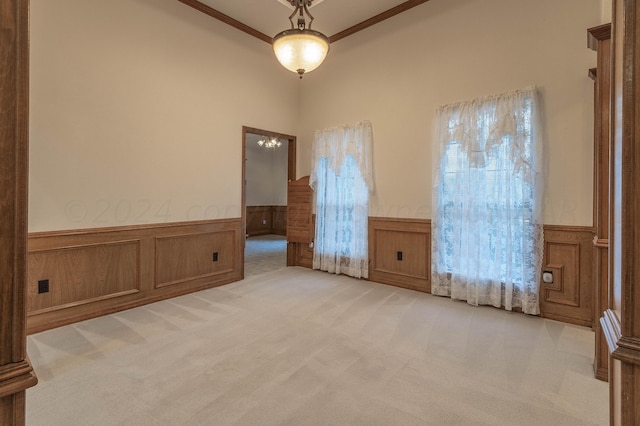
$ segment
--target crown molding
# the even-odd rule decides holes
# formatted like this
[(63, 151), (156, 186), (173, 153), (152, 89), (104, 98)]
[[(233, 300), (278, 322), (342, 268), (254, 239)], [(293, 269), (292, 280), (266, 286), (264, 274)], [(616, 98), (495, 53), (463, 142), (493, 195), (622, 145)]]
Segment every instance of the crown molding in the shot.
[(272, 37), (269, 36), (235, 19), (209, 6), (204, 4), (197, 0), (177, 0), (203, 13), (252, 36), (270, 44), (272, 43)]
[[(330, 43), (335, 42), (344, 38), (408, 10), (421, 4), (425, 3), (430, 0), (409, 0), (394, 7), (335, 34), (329, 37)], [(182, 3), (191, 7), (203, 13), (269, 44), (273, 43), (271, 37), (225, 14), (197, 0), (177, 0)]]
[(390, 18), (415, 7), (421, 4), (425, 3), (430, 0), (409, 0), (383, 12), (357, 24), (329, 37), (330, 43), (332, 43), (354, 34), (369, 27), (386, 20)]

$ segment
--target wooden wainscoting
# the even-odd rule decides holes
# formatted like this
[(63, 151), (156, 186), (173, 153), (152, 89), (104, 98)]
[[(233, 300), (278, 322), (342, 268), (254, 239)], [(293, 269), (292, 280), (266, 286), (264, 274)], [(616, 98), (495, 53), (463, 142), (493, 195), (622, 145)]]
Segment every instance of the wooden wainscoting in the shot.
[(313, 268), (313, 259), (314, 251), (313, 247), (311, 243), (298, 243), (295, 242), (287, 244), (287, 266), (298, 266), (311, 269)]
[(287, 206), (272, 206), (272, 234), (281, 235), (286, 235), (287, 219)]
[[(543, 271), (552, 271), (554, 276), (554, 284), (541, 283), (540, 296), (541, 316), (569, 323), (591, 327), (594, 321), (593, 304), (593, 251), (592, 246), (593, 228), (589, 227), (545, 225)], [(406, 219), (369, 217), (369, 280), (430, 293), (431, 255), (431, 221), (422, 219)]]
[(255, 236), (271, 234), (286, 235), (287, 206), (246, 206), (246, 220), (247, 222), (246, 231), (249, 236)]
[(197, 234), (192, 234), (156, 237), (155, 288), (176, 285), (195, 280), (213, 280), (217, 276), (232, 273), (237, 262), (236, 250), (238, 249), (234, 243), (236, 239), (236, 230), (230, 229)]
[(540, 302), (541, 316), (569, 323), (592, 327), (594, 319), (593, 258), (593, 243), (594, 231), (592, 227), (563, 226), (544, 225), (544, 248), (543, 271), (553, 272), (553, 284), (540, 283)]
[(430, 293), (431, 231), (431, 220), (369, 217), (369, 280), (372, 281)]
[[(298, 266), (313, 269), (313, 263), (314, 249), (313, 240), (309, 242), (287, 242), (287, 266)], [(315, 236), (315, 213), (311, 218), (309, 235)]]
[(246, 206), (246, 233), (250, 236), (254, 236), (270, 234), (273, 226), (272, 221), (272, 211), (271, 206)]
[[(240, 218), (206, 221), (37, 233), (30, 234), (28, 240), (27, 325), (28, 334), (211, 287), (239, 280), (242, 276), (243, 243), (242, 222)], [(44, 287), (48, 287), (48, 292), (38, 292)]]

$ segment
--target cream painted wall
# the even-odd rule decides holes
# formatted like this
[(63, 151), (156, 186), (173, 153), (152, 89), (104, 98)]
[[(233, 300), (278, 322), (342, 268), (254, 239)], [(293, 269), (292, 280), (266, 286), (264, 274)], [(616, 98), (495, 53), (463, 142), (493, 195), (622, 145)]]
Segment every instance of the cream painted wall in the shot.
[[(295, 135), (300, 81), (292, 74), (284, 71), (273, 56), (269, 45), (221, 23), (174, 0), (31, 0), (30, 196), (29, 232), (220, 218), (241, 217), (242, 125), (270, 130)], [(269, 100), (270, 108), (246, 100), (252, 97)]]
[(279, 149), (267, 149), (259, 147), (256, 142), (252, 139), (247, 141), (246, 156), (247, 160), (246, 165), (246, 206), (287, 206), (287, 201), (288, 161), (287, 140)]
[[(586, 48), (586, 28), (609, 21), (610, 0), (540, 0), (532, 3), (503, 0), (463, 0), (431, 1), (332, 45), (329, 57), (319, 69), (299, 80), (278, 66), (268, 45), (173, 0), (31, 0), (30, 232), (173, 221), (239, 217), (241, 205), (241, 125), (298, 135), (298, 177), (309, 173), (310, 146), (314, 130), (366, 119), (373, 123), (376, 184), (370, 214), (377, 216), (431, 218), (432, 122), (435, 106), (532, 85), (540, 87), (547, 126), (545, 224), (592, 225), (592, 82), (586, 77), (587, 69), (595, 66), (595, 53)], [(247, 96), (270, 100), (271, 108), (246, 102)]]
[(612, 0), (602, 0), (602, 23), (607, 23), (612, 22)]
[(436, 106), (535, 85), (542, 95), (546, 125), (544, 223), (592, 226), (593, 83), (587, 76), (587, 70), (596, 64), (596, 54), (587, 48), (586, 28), (603, 23), (601, 0), (550, 0), (528, 1), (498, 0), (434, 0), (334, 44), (325, 63), (317, 70), (305, 77), (301, 96), (302, 124), (298, 133), (299, 175), (309, 174), (311, 142), (314, 130), (370, 119), (374, 129), (374, 154), (376, 191), (371, 199), (370, 214), (374, 216), (431, 218), (433, 119)]

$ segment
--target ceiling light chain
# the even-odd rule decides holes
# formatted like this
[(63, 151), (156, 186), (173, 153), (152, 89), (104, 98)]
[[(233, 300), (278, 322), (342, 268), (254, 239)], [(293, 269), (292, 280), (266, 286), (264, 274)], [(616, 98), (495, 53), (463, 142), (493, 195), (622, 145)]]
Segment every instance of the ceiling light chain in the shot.
[[(279, 62), (286, 68), (293, 72), (297, 72), (301, 79), (305, 72), (310, 72), (319, 66), (324, 60), (329, 50), (329, 39), (323, 34), (317, 31), (312, 30), (311, 27), (314, 18), (309, 12), (309, 8), (312, 4), (314, 0), (289, 0), (290, 4), (295, 8), (294, 12), (290, 15), (291, 29), (283, 31), (276, 35), (273, 39), (272, 43), (274, 51)], [(293, 18), (298, 13), (297, 26), (294, 23)], [(306, 22), (305, 14), (309, 17), (308, 28)]]
[(311, 26), (314, 19), (308, 8), (312, 5), (312, 0), (290, 0), (291, 5), (295, 7), (295, 10), (289, 18), (291, 24), (291, 28), (294, 29), (293, 17), (299, 12), (299, 15), (297, 23), (297, 27), (299, 30), (303, 30), (306, 28), (306, 24), (304, 14), (305, 13), (310, 17), (308, 29), (311, 29)]

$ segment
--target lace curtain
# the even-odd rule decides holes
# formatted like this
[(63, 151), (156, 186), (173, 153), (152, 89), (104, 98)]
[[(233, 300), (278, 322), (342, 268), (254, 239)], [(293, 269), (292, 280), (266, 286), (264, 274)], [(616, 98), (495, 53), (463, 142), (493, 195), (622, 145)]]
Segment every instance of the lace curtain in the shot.
[(439, 161), (435, 168), (434, 213), (432, 224), (432, 293), (465, 301), (473, 305), (491, 305), (509, 310), (520, 306), (526, 314), (539, 314), (538, 294), (543, 248), (543, 230), (541, 218), (542, 183), (541, 131), (536, 89), (526, 89), (441, 107), (436, 112), (436, 138), (439, 142), (435, 158)]
[(372, 155), (372, 128), (370, 122), (362, 122), (354, 125), (334, 128), (316, 132), (314, 137), (310, 183), (316, 194), (316, 226), (314, 247), (313, 268), (337, 274), (344, 274), (359, 278), (368, 278), (368, 216), (369, 192), (373, 190)]

